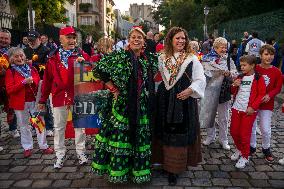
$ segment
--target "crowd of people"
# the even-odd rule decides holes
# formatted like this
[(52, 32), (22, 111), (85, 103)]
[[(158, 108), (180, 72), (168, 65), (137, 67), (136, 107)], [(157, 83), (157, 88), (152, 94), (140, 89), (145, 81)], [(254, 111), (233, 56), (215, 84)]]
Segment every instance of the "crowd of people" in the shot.
[[(125, 182), (131, 179), (136, 183), (150, 182), (152, 165), (160, 164), (168, 174), (169, 185), (176, 185), (178, 176), (190, 166), (197, 166), (202, 160), (201, 145), (208, 146), (216, 141), (216, 127), (220, 127), (218, 140), (224, 150), (230, 150), (228, 132), (232, 136), (235, 150), (231, 157), (237, 169), (243, 169), (256, 152), (256, 128), (259, 127), (262, 134), (262, 151), (266, 161), (273, 162), (275, 158), (271, 149), (271, 120), (274, 108), (275, 96), (281, 92), (283, 73), (280, 68), (279, 47), (273, 38), (267, 39), (265, 43), (258, 38), (257, 32), (253, 32), (251, 36), (246, 31), (239, 48), (235, 39), (230, 43), (224, 38), (211, 36), (202, 43), (190, 39), (185, 29), (173, 26), (164, 37), (159, 33), (154, 34), (150, 31), (145, 34), (141, 27), (133, 27), (126, 38), (115, 43), (111, 38), (103, 37), (94, 45), (90, 36), (87, 37), (81, 50), (77, 45), (77, 34), (73, 27), (60, 28), (59, 34), (61, 43), (57, 45), (44, 34), (40, 35), (37, 31), (30, 31), (17, 47), (11, 47), (11, 33), (7, 30), (0, 30), (0, 49), (1, 59), (0, 64), (1, 110), (6, 112), (9, 129), (13, 137), (20, 137), (25, 159), (33, 154), (33, 132), (36, 136), (42, 154), (56, 154), (54, 169), (61, 169), (66, 159), (65, 133), (68, 115), (74, 104), (74, 63), (85, 61), (94, 63), (93, 73), (103, 82), (104, 90), (111, 92), (111, 108), (103, 110), (106, 117), (101, 117), (101, 127), (94, 137), (94, 149), (91, 166), (93, 172), (100, 175), (107, 174), (111, 182)], [(75, 128), (75, 140), (76, 152), (80, 166), (88, 162), (85, 145), (86, 137), (85, 128)], [(46, 136), (54, 137), (54, 149), (47, 144)], [(206, 128), (206, 138), (201, 141), (200, 128)], [(284, 158), (279, 160), (280, 164), (284, 165)]]

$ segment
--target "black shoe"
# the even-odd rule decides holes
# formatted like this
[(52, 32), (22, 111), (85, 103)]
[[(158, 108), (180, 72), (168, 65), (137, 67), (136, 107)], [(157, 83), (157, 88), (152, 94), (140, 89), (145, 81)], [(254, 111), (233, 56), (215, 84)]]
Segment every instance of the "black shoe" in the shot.
[(264, 153), (265, 159), (268, 163), (269, 161), (269, 163), (274, 161), (274, 157), (273, 157), (271, 152), (270, 149), (270, 148), (266, 149), (262, 149), (263, 155)]
[(169, 186), (175, 186), (177, 183), (177, 175), (172, 173), (169, 173), (168, 178)]
[(251, 156), (255, 155), (256, 151), (256, 148), (254, 148), (250, 146), (250, 156)]

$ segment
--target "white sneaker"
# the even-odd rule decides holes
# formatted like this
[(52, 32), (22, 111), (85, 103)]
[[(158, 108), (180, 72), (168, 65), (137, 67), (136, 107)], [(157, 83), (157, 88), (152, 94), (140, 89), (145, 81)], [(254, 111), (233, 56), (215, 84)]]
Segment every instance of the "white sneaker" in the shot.
[(55, 136), (54, 135), (53, 131), (51, 130), (46, 130), (46, 136), (51, 137)]
[(279, 164), (284, 165), (284, 158), (283, 158), (279, 160)]
[(249, 160), (243, 157), (240, 157), (240, 158), (236, 164), (235, 165), (236, 168), (240, 169), (245, 168), (246, 164), (250, 161)]
[(79, 164), (82, 165), (87, 163), (88, 161), (88, 156), (87, 158), (86, 154), (82, 153), (83, 154), (78, 154), (77, 156), (79, 160)]
[(13, 138), (17, 138), (20, 137), (20, 134), (18, 130), (16, 129), (12, 131), (10, 131), (10, 135), (11, 134)]
[(0, 152), (4, 150), (4, 148), (0, 146)]
[(220, 142), (223, 149), (228, 150), (230, 150), (230, 145), (229, 147), (228, 142)]
[(205, 138), (207, 139), (203, 141), (203, 145), (207, 146), (214, 142), (214, 139), (209, 138)]
[(63, 157), (57, 158), (55, 163), (54, 164), (54, 169), (61, 169), (62, 168), (66, 157), (64, 155)]
[(238, 150), (236, 150), (234, 154), (232, 154), (230, 158), (233, 162), (234, 161), (238, 160), (241, 155), (241, 152)]

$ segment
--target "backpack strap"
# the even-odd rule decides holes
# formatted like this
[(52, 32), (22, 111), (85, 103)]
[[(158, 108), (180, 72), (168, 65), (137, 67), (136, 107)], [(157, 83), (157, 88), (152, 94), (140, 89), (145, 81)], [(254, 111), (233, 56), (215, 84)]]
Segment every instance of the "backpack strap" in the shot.
[(227, 65), (229, 72), (230, 70), (230, 58), (231, 58), (229, 54), (228, 53), (227, 60)]
[(261, 75), (260, 73), (256, 72), (255, 73), (255, 79), (258, 81), (260, 79)]

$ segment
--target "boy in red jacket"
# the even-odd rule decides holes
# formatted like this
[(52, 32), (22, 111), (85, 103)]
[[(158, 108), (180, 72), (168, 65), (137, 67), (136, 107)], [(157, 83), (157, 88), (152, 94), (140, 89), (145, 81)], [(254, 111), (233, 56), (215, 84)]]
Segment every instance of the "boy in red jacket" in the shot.
[[(73, 27), (66, 27), (60, 29), (60, 39), (61, 45), (49, 58), (46, 65), (46, 69), (44, 75), (42, 87), (42, 94), (41, 98), (39, 102), (39, 109), (45, 109), (45, 104), (51, 92), (52, 96), (52, 100), (54, 117), (54, 147), (56, 154), (57, 159), (53, 167), (57, 169), (61, 169), (65, 160), (66, 148), (64, 143), (65, 141), (65, 132), (67, 121), (68, 116), (68, 112), (72, 107), (74, 99), (74, 62), (79, 61), (83, 59), (89, 59), (88, 55), (79, 49), (75, 48), (77, 37), (76, 33)], [(86, 137), (84, 128), (75, 128), (75, 140), (76, 150), (77, 156), (79, 160), (79, 164), (83, 164), (87, 163), (88, 159), (85, 153), (85, 145)], [(83, 55), (83, 58), (80, 56)]]
[(250, 140), (252, 128), (257, 114), (258, 109), (262, 99), (265, 94), (265, 86), (264, 79), (259, 73), (255, 72), (255, 66), (257, 61), (255, 57), (247, 55), (241, 57), (240, 60), (241, 70), (243, 74), (236, 79), (232, 85), (232, 92), (234, 95), (234, 102), (232, 107), (232, 111), (230, 132), (235, 144), (236, 148), (235, 153), (231, 156), (231, 160), (239, 160), (235, 165), (235, 167), (240, 169), (245, 167), (248, 162), (249, 162), (248, 158), (250, 151)]
[[(7, 94), (9, 95), (9, 108), (14, 109), (19, 127), (20, 127), (21, 139), (21, 143), (24, 150), (24, 157), (28, 157), (32, 155), (33, 143), (31, 128), (29, 121), (30, 117), (36, 110), (35, 103), (39, 80), (40, 80), (37, 70), (33, 67), (27, 64), (25, 55), (22, 49), (18, 47), (9, 49), (8, 53), (11, 66), (12, 67), (7, 70), (5, 79), (6, 85)], [(53, 149), (49, 148), (47, 144), (46, 137), (45, 128), (42, 132), (36, 129), (38, 143), (40, 148), (45, 154), (49, 154), (53, 153)]]
[[(274, 100), (276, 95), (281, 92), (282, 84), (282, 75), (279, 69), (275, 67), (271, 64), (274, 58), (275, 50), (273, 46), (269, 45), (265, 45), (261, 47), (260, 52), (261, 64), (256, 66), (256, 71), (260, 73), (264, 77), (266, 86), (266, 94), (263, 98), (258, 112), (259, 122), (260, 129), (262, 134), (262, 151), (264, 154), (266, 161), (271, 162), (274, 160), (270, 149), (271, 129), (271, 120), (274, 107)], [(252, 156), (256, 151), (256, 133), (257, 121), (255, 121), (252, 131), (251, 139), (250, 143), (251, 147), (250, 151)]]

